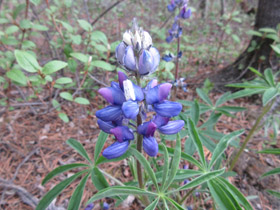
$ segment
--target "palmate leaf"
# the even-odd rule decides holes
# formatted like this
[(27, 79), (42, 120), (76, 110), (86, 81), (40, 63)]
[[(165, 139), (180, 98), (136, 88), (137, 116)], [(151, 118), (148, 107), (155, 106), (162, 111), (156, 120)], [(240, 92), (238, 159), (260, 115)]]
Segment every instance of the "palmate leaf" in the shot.
[(56, 197), (69, 185), (76, 179), (83, 174), (88, 172), (88, 170), (83, 170), (68, 178), (64, 180), (51, 189), (45, 196), (41, 199), (36, 208), (36, 210), (42, 210), (46, 209), (53, 200)]
[(168, 200), (177, 210), (184, 210), (186, 209), (182, 207), (182, 206), (172, 199), (168, 197), (165, 197), (167, 201)]
[(196, 126), (199, 120), (200, 116), (200, 114), (199, 105), (197, 101), (196, 102), (196, 99), (191, 107), (190, 112), (191, 118), (193, 121)]
[(229, 92), (227, 92), (220, 97), (218, 99), (215, 104), (215, 107), (217, 107), (221, 105), (227, 101), (228, 101), (228, 97), (232, 94)]
[(85, 186), (86, 183), (89, 176), (89, 174), (87, 174), (87, 175), (83, 177), (83, 178), (79, 184), (76, 188), (73, 194), (72, 195), (68, 205), (68, 210), (77, 210), (79, 209), (82, 197)]
[(128, 151), (132, 154), (131, 155), (135, 156), (136, 159), (141, 163), (151, 179), (157, 190), (158, 192), (159, 190), (159, 189), (156, 178), (155, 174), (149, 163), (143, 155), (137, 150), (131, 147), (130, 147)]
[(106, 140), (107, 140), (108, 134), (102, 131), (99, 134), (98, 139), (95, 146), (94, 157), (95, 165), (97, 161), (102, 149), (104, 145)]
[(96, 189), (101, 190), (106, 188), (110, 186), (109, 185), (105, 177), (104, 176), (97, 167), (94, 167), (91, 172), (91, 178), (92, 182), (96, 188)]
[(261, 177), (262, 178), (266, 177), (271, 175), (280, 174), (280, 168), (276, 168), (274, 169), (273, 169), (263, 174)]
[(42, 184), (43, 185), (45, 184), (51, 179), (59, 174), (63, 173), (64, 172), (75, 168), (82, 167), (89, 167), (89, 165), (81, 163), (72, 163), (74, 164), (69, 164), (61, 166), (60, 166), (56, 168), (52, 171), (43, 179)]
[(262, 100), (263, 106), (264, 106), (269, 102), (275, 98), (276, 96), (280, 94), (280, 93), (277, 88), (273, 87), (270, 88), (266, 90), (265, 91), (263, 95)]
[(266, 87), (262, 87), (264, 88), (248, 89), (241, 90), (232, 94), (228, 97), (229, 100), (234, 99), (241, 98), (246, 96), (250, 96), (256, 94), (262, 93)]
[(198, 88), (197, 87), (196, 91), (200, 98), (207, 104), (211, 106), (213, 106), (213, 104), (211, 100), (204, 91)]
[(154, 210), (156, 207), (158, 203), (159, 199), (158, 197), (157, 199), (156, 199), (149, 205), (144, 209), (146, 210)]
[(89, 157), (86, 151), (80, 142), (79, 142), (74, 139), (71, 138), (67, 140), (66, 143), (79, 153), (79, 154), (91, 163), (92, 163), (92, 162)]
[(265, 79), (270, 86), (274, 87), (275, 85), (274, 78), (273, 74), (272, 69), (269, 68), (264, 71), (264, 75)]
[(141, 189), (137, 187), (127, 186), (111, 186), (111, 187), (101, 190), (93, 196), (91, 197), (87, 203), (88, 204), (100, 199), (107, 197), (119, 196), (126, 195), (142, 195), (153, 196), (157, 196), (157, 194), (152, 192)]

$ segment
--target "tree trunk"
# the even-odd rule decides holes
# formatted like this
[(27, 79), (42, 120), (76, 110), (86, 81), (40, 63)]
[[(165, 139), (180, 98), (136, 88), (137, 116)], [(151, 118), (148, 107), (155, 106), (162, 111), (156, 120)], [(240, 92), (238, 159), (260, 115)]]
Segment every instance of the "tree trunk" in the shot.
[[(260, 37), (256, 36), (253, 36), (246, 50), (237, 58), (235, 62), (221, 70), (216, 74), (209, 78), (215, 85), (216, 89), (220, 89), (225, 90), (224, 85), (231, 83), (239, 82), (243, 79), (251, 79), (254, 75), (248, 69), (248, 67), (253, 67), (257, 69), (262, 73), (266, 68), (271, 67), (272, 63), (277, 65), (279, 62), (277, 59), (270, 46), (272, 44), (273, 40)], [(255, 30), (259, 30), (261, 28), (275, 28), (280, 22), (280, 0), (259, 0), (257, 12), (255, 22)], [(257, 46), (253, 50), (249, 50), (253, 45)]]

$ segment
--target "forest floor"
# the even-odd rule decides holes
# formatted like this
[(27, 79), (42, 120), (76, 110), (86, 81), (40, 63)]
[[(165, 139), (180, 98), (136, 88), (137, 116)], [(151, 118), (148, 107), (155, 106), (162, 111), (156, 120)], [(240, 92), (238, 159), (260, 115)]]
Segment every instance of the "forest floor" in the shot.
[[(6, 110), (0, 117), (0, 172), (1, 176), (0, 185), (1, 194), (0, 198), (1, 208), (9, 210), (20, 209), (34, 209), (38, 201), (44, 194), (58, 183), (72, 174), (62, 174), (48, 183), (44, 186), (41, 185), (43, 178), (51, 171), (58, 166), (71, 163), (80, 162), (84, 160), (66, 144), (66, 140), (70, 138), (76, 139), (83, 144), (87, 151), (93, 156), (94, 147), (99, 131), (94, 114), (87, 113), (94, 113), (105, 103), (97, 93), (96, 100), (92, 100), (90, 106), (77, 105), (73, 103), (68, 103), (63, 105), (63, 109), (70, 118), (70, 123), (64, 123), (57, 115), (56, 111), (45, 114), (40, 114), (34, 115), (28, 106), (24, 107), (20, 107), (13, 110)], [(238, 174), (229, 180), (236, 185), (245, 195), (252, 198), (251, 203), (254, 205), (255, 209), (272, 210), (279, 208), (280, 201), (267, 194), (264, 189), (280, 189), (280, 180), (279, 176), (272, 176), (260, 180), (259, 177), (265, 172), (280, 165), (280, 161), (276, 156), (263, 154), (257, 154), (256, 151), (262, 149), (264, 142), (270, 142), (269, 138), (263, 136), (263, 130), (259, 130), (249, 144), (248, 148), (241, 158), (234, 170)], [(239, 106), (246, 107), (247, 111), (238, 113), (236, 118), (222, 117), (217, 124), (217, 131), (226, 133), (243, 128), (247, 131), (241, 138), (241, 142), (245, 138), (261, 108), (262, 107), (249, 99), (239, 99), (234, 101), (229, 102), (231, 106)], [(110, 163), (101, 166), (104, 170), (124, 182), (133, 179), (126, 161)], [(78, 181), (69, 186), (58, 198), (53, 206), (58, 206), (53, 209), (65, 208)], [(137, 200), (132, 197), (130, 201), (126, 202), (123, 206), (114, 207), (113, 200), (108, 199), (107, 202), (110, 203), (111, 209), (141, 209)], [(93, 185), (88, 181), (82, 200), (82, 207), (85, 207), (85, 203), (96, 191)], [(194, 100), (195, 92), (195, 88), (190, 86), (188, 92), (178, 91), (178, 99)], [(194, 209), (212, 209), (210, 202), (204, 206), (200, 206), (202, 197), (198, 199), (188, 201)], [(229, 159), (234, 153), (234, 148), (229, 148), (226, 152)], [(211, 93), (210, 96), (214, 101), (222, 94), (218, 93)], [(13, 90), (10, 94), (18, 94), (17, 90)], [(105, 147), (111, 143), (111, 140), (107, 140)], [(279, 140), (275, 147), (280, 148)], [(100, 209), (97, 204), (94, 209)], [(108, 180), (111, 185), (115, 184)], [(185, 138), (182, 142), (184, 145)]]

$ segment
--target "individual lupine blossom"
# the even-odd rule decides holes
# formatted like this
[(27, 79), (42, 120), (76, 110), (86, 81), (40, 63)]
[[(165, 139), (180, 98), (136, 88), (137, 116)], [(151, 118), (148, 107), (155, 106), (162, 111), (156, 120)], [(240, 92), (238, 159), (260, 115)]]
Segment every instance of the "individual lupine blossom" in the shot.
[[(129, 147), (130, 141), (134, 139), (134, 133), (138, 132), (139, 134), (143, 135), (143, 150), (150, 156), (156, 156), (158, 152), (158, 144), (154, 136), (155, 131), (157, 130), (162, 133), (169, 135), (178, 133), (184, 127), (184, 121), (178, 120), (170, 121), (170, 118), (177, 116), (181, 112), (182, 106), (180, 103), (169, 101), (167, 99), (172, 86), (170, 83), (157, 84), (157, 80), (150, 81), (146, 87), (142, 89), (127, 78), (127, 76), (122, 72), (118, 72), (119, 79), (119, 83), (113, 82), (111, 83), (111, 87), (101, 88), (99, 92), (110, 105), (96, 112), (97, 122), (101, 130), (115, 136), (116, 141), (103, 151), (103, 156), (108, 159), (113, 159), (119, 157), (125, 153)], [(145, 120), (147, 112), (153, 111), (157, 114), (151, 120), (140, 125), (136, 129), (135, 122), (140, 109), (142, 110), (141, 113), (142, 120)]]
[(189, 19), (191, 15), (191, 10), (192, 9), (188, 8), (188, 0), (171, 0), (171, 2), (167, 7), (168, 11), (173, 12), (178, 6), (180, 9), (179, 15), (175, 16), (174, 21), (172, 25), (171, 29), (168, 30), (169, 35), (166, 39), (166, 42), (170, 43), (171, 42), (176, 38), (180, 37), (182, 34), (182, 27), (179, 26), (179, 19)]
[(182, 56), (182, 51), (179, 51), (178, 55), (176, 56), (171, 53), (169, 53), (163, 56), (162, 58), (164, 61), (169, 62), (175, 60), (178, 56), (179, 60)]
[(92, 210), (94, 207), (94, 203), (89, 203), (91, 204), (88, 204), (84, 210)]
[(104, 201), (102, 210), (108, 210), (110, 206), (109, 205), (106, 201), (105, 203)]
[(142, 75), (146, 75), (154, 72), (157, 68), (159, 64), (160, 60), (160, 55), (157, 49), (152, 46), (152, 39), (148, 32), (143, 30), (143, 29), (138, 27), (136, 20), (134, 18), (133, 26), (131, 30), (126, 31), (123, 35), (123, 41), (117, 46), (116, 51), (116, 58), (119, 64), (123, 66), (127, 71), (136, 72)]

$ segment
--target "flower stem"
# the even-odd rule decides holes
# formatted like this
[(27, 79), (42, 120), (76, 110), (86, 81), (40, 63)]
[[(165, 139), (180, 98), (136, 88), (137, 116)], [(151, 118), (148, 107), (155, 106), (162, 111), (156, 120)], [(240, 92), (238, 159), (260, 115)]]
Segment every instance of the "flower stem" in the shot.
[(271, 108), (275, 100), (275, 98), (272, 102), (267, 104), (263, 109), (261, 114), (260, 114), (255, 122), (254, 126), (252, 128), (249, 133), (238, 152), (234, 158), (229, 168), (229, 171), (232, 171), (237, 162), (239, 158), (243, 152), (247, 144), (253, 135), (258, 126), (265, 115)]

